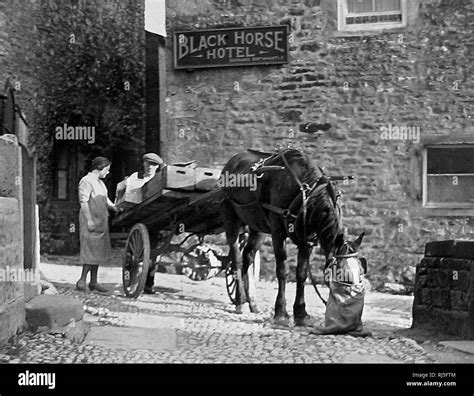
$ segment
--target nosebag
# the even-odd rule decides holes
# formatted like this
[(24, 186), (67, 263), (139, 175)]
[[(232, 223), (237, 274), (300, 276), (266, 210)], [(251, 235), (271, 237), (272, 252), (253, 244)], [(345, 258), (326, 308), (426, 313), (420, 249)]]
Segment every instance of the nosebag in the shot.
[(340, 281), (337, 276), (332, 275), (329, 284), (329, 288), (330, 292), (326, 307), (324, 326), (319, 326), (312, 329), (309, 333), (317, 335), (329, 335), (346, 334), (359, 337), (365, 337), (373, 335), (368, 331), (363, 330), (362, 315), (364, 306), (365, 292), (365, 288), (361, 272), (361, 266), (358, 259), (353, 258), (345, 260), (344, 265), (337, 270), (339, 274), (352, 274), (344, 277), (344, 281)]

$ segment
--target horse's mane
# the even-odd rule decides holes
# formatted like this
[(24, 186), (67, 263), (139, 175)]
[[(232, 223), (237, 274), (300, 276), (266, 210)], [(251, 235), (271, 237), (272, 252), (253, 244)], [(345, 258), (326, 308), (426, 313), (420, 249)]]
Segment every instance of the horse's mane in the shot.
[(280, 155), (284, 155), (290, 165), (296, 164), (303, 169), (303, 173), (299, 176), (301, 183), (307, 183), (311, 185), (322, 175), (322, 171), (314, 166), (310, 158), (303, 153), (295, 149), (289, 148), (283, 150), (279, 153), (273, 155), (273, 156), (268, 159), (270, 160), (274, 159), (271, 164), (285, 165)]
[(314, 193), (309, 196), (308, 203), (308, 222), (310, 230), (316, 234), (322, 248), (325, 253), (327, 254), (333, 250), (336, 237), (341, 233), (338, 215), (333, 199), (329, 190), (333, 188), (328, 180), (328, 186), (323, 189), (316, 189)]

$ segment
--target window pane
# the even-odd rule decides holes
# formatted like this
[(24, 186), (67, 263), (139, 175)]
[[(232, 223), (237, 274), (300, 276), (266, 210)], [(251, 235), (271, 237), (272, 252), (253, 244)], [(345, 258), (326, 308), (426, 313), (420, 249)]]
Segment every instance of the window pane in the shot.
[(397, 11), (401, 11), (401, 0), (347, 0), (348, 12), (351, 13), (357, 13), (380, 12)]
[(57, 199), (67, 199), (67, 171), (63, 170), (58, 170), (56, 174), (57, 176), (56, 184), (57, 188)]
[(455, 179), (451, 176), (428, 176), (428, 192), (427, 199), (428, 203), (449, 203), (453, 202), (460, 203), (471, 203), (474, 207), (474, 176), (460, 176)]
[(427, 174), (451, 174), (474, 173), (474, 146), (468, 147), (445, 148), (437, 147), (432, 147), (427, 149), (428, 160), (427, 167)]
[(67, 169), (68, 167), (69, 157), (69, 153), (67, 149), (65, 147), (55, 146), (54, 150), (55, 152), (55, 165), (56, 169)]
[(373, 0), (347, 0), (348, 10), (349, 13), (363, 13), (372, 12), (373, 10)]
[(397, 11), (401, 11), (401, 7), (400, 0), (375, 0), (375, 11), (378, 12)]

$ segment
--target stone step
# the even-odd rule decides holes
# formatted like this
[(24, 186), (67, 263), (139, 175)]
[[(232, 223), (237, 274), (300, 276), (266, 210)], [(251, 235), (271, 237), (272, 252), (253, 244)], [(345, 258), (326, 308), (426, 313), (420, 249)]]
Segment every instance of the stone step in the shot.
[(38, 295), (29, 301), (26, 305), (26, 320), (29, 330), (34, 331), (57, 333), (61, 333), (67, 338), (76, 342), (82, 342), (85, 336), (85, 332), (83, 320), (84, 314), (84, 310), (82, 302), (72, 297), (59, 295)]

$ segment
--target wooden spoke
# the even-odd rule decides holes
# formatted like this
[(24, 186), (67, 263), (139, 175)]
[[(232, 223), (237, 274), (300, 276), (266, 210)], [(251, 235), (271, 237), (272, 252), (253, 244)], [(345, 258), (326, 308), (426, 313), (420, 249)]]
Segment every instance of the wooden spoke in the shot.
[(236, 298), (237, 284), (236, 273), (232, 266), (233, 265), (229, 265), (225, 271), (226, 285), (227, 292), (232, 304), (236, 305)]
[(150, 241), (148, 231), (145, 225), (139, 223), (133, 226), (129, 234), (126, 245), (123, 263), (122, 277), (125, 295), (131, 298), (138, 298), (144, 290), (150, 264)]

